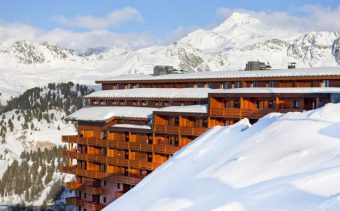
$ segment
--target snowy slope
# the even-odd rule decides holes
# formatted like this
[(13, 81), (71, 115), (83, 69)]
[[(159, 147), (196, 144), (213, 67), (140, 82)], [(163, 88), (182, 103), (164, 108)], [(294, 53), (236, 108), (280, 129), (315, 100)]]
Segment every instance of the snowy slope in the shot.
[(247, 118), (230, 127), (215, 127), (178, 152), (168, 161), (146, 178), (132, 190), (107, 207), (105, 210), (188, 210), (216, 210), (233, 211), (256, 210), (262, 211), (271, 210), (297, 210), (301, 211), (326, 210), (340, 210), (340, 200), (339, 196), (340, 184), (339, 178), (340, 174), (340, 136), (339, 132), (340, 124), (340, 104), (328, 104), (320, 109), (301, 113), (275, 114), (269, 114), (254, 125), (250, 125)]
[(38, 43), (33, 41), (23, 40), (12, 43), (3, 43), (0, 47), (0, 92), (7, 98), (12, 95), (16, 95), (24, 90), (31, 87), (44, 85), (48, 82), (65, 82), (70, 80), (84, 84), (93, 84), (94, 78), (100, 80), (123, 74), (134, 73), (150, 74), (154, 65), (172, 65), (176, 68), (192, 71), (210, 71), (236, 69), (243, 69), (247, 60), (261, 60), (270, 63), (273, 68), (286, 68), (288, 62), (297, 62), (297, 67), (322, 66), (338, 66), (340, 62), (340, 35), (335, 32), (312, 32), (298, 33), (277, 27), (273, 28), (268, 26), (259, 19), (245, 13), (234, 13), (222, 23), (214, 28), (207, 30), (200, 29), (192, 32), (178, 41), (166, 46), (156, 46), (135, 50), (129, 50), (112, 47), (90, 49), (80, 52), (70, 49), (65, 49), (52, 43), (46, 42)]

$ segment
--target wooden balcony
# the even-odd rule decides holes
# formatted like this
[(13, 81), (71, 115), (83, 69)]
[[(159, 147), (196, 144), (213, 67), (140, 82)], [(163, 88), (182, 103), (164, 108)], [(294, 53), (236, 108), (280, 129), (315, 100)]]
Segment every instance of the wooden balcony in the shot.
[(102, 179), (106, 177), (107, 175), (107, 173), (97, 171), (93, 171), (84, 169), (81, 169), (76, 166), (62, 166), (61, 168), (61, 172), (70, 174), (74, 174), (80, 176), (96, 179)]
[(110, 175), (105, 179), (115, 183), (120, 183), (124, 184), (135, 185), (139, 183), (143, 178), (134, 177), (130, 176), (118, 175)]
[(94, 195), (100, 195), (104, 193), (104, 189), (102, 187), (88, 186), (84, 186), (81, 190), (84, 192), (93, 194)]
[(67, 189), (73, 190), (77, 190), (81, 189), (81, 188), (83, 185), (83, 183), (77, 181), (73, 181), (71, 182), (67, 182), (65, 186), (66, 186)]
[(175, 134), (185, 135), (198, 136), (202, 135), (208, 128), (187, 127), (183, 126), (177, 126), (159, 125), (155, 125), (154, 128), (154, 132), (156, 133)]
[(99, 203), (87, 201), (80, 199), (79, 199), (75, 197), (69, 197), (71, 198), (66, 198), (66, 203), (67, 205), (80, 206), (87, 210), (95, 211), (99, 211), (105, 207), (105, 205)]
[(156, 163), (144, 161), (136, 160), (124, 159), (113, 157), (107, 157), (107, 163), (113, 165), (118, 166), (129, 167), (139, 169), (154, 170), (162, 164), (160, 163)]
[(124, 193), (123, 191), (116, 191), (115, 194), (115, 200), (121, 197)]
[(225, 108), (211, 108), (210, 111), (210, 115), (216, 117), (238, 118), (251, 118), (258, 119), (270, 113), (276, 112), (279, 113), (296, 112), (296, 111), (300, 112), (304, 110), (302, 109), (243, 109)]
[(241, 109), (223, 108), (210, 108), (210, 116), (222, 117), (237, 118), (242, 118), (241, 111)]
[(103, 209), (106, 206), (104, 205), (99, 203), (93, 202), (83, 201), (82, 207), (83, 207), (87, 210), (95, 211), (99, 211)]
[(121, 175), (106, 173), (81, 169), (76, 166), (62, 166), (61, 168), (61, 172), (70, 174), (74, 174), (80, 176), (96, 179), (103, 179), (117, 183), (127, 184), (131, 185), (135, 185), (142, 180), (142, 178), (130, 176)]
[(62, 156), (68, 158), (70, 158), (80, 160), (96, 162), (102, 163), (106, 163), (106, 156), (100, 155), (87, 154), (83, 153), (78, 153), (78, 152), (74, 150), (70, 151), (64, 150), (62, 152)]
[(81, 206), (82, 204), (82, 200), (76, 197), (68, 197), (70, 198), (66, 198), (66, 204), (68, 205), (77, 206)]
[(76, 143), (78, 138), (78, 135), (69, 135), (67, 136), (62, 136), (62, 142), (71, 143)]
[[(102, 140), (93, 138), (89, 139), (81, 138), (76, 139), (72, 138), (71, 139), (76, 141), (72, 143), (84, 144), (88, 144), (89, 142), (93, 145), (98, 144), (95, 146), (109, 147), (117, 149), (127, 149), (131, 150), (147, 152), (151, 152), (167, 154), (171, 155), (180, 149), (180, 147), (174, 146), (167, 146), (169, 145), (162, 146), (155, 144), (139, 143), (133, 142), (129, 142), (113, 140)], [(84, 160), (93, 159), (90, 161), (99, 162), (105, 162), (103, 156), (101, 158), (100, 156), (88, 158), (86, 154), (79, 153), (75, 150), (70, 151), (63, 151), (62, 154), (63, 157), (67, 157), (75, 159)], [(207, 130), (206, 128), (197, 128), (189, 129), (184, 127), (180, 129), (186, 130), (184, 135), (188, 135), (199, 136)], [(62, 138), (67, 139), (67, 135)]]

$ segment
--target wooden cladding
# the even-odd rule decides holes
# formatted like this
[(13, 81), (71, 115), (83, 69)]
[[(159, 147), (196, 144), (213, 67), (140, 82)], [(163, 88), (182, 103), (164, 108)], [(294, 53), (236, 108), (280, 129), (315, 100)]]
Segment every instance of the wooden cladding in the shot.
[(78, 168), (77, 166), (62, 166), (61, 168), (61, 172), (71, 174), (73, 174), (84, 177), (96, 179), (102, 179), (118, 183), (128, 184), (132, 185), (136, 185), (142, 178), (133, 177), (124, 175), (118, 175), (107, 173), (92, 171)]
[(154, 131), (155, 133), (174, 134), (188, 135), (195, 136), (199, 136), (203, 134), (208, 128), (204, 128), (188, 127), (173, 126), (163, 125), (155, 125), (154, 127)]
[[(157, 144), (150, 144), (134, 142), (127, 142), (123, 140), (104, 140), (93, 138), (85, 139), (87, 138), (82, 138), (75, 136), (63, 136), (62, 139), (63, 142), (90, 145), (105, 147), (119, 149), (133, 150), (147, 152), (170, 154), (170, 155), (174, 153), (178, 150), (180, 149), (180, 147), (165, 145), (162, 146)], [(76, 153), (74, 152), (68, 152), (71, 153)]]
[(275, 112), (284, 113), (288, 112), (303, 111), (302, 109), (242, 109), (224, 108), (211, 108), (210, 111), (210, 115), (213, 117), (224, 117), (241, 119), (242, 118), (251, 118), (258, 119), (270, 113)]
[[(157, 167), (161, 165), (161, 163), (157, 163), (149, 162), (141, 160), (124, 159), (115, 157), (103, 156), (99, 155), (95, 155), (78, 153), (74, 151), (63, 151), (62, 154), (65, 157), (74, 159), (101, 163), (119, 166), (125, 167), (129, 167), (139, 169), (153, 170), (157, 168)], [(96, 166), (98, 166), (97, 170), (96, 168), (92, 168), (92, 170), (95, 170), (100, 171), (99, 169), (99, 165)]]

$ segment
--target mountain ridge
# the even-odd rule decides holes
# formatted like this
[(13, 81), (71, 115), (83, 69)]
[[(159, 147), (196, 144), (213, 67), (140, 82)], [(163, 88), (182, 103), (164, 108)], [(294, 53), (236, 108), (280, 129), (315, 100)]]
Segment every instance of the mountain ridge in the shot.
[(109, 78), (123, 74), (151, 74), (154, 65), (171, 65), (176, 68), (191, 71), (208, 71), (238, 69), (243, 69), (247, 61), (252, 60), (268, 61), (274, 69), (286, 68), (288, 62), (296, 62), (298, 67), (340, 66), (340, 33), (320, 31), (301, 33), (268, 26), (261, 20), (248, 13), (232, 13), (222, 24), (210, 29), (198, 29), (171, 44), (162, 46), (152, 46), (136, 50), (122, 49), (114, 46), (93, 48), (82, 51), (64, 48), (50, 42), (39, 42), (23, 40), (0, 46), (0, 71), (4, 73), (4, 77), (0, 81), (0, 91), (7, 98), (23, 90), (36, 86), (40, 86), (50, 82), (63, 82), (71, 80), (78, 83), (93, 84), (94, 78), (100, 79)]

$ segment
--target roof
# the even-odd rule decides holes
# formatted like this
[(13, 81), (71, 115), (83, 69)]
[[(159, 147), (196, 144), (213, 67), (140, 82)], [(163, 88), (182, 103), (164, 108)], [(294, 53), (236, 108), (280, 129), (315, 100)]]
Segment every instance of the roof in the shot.
[(226, 89), (215, 90), (210, 93), (227, 93), (234, 94), (253, 93), (260, 93), (267, 94), (274, 93), (272, 94), (279, 93), (285, 93), (294, 94), (294, 93), (298, 94), (302, 94), (331, 93), (340, 93), (340, 88), (330, 88), (326, 87), (324, 88), (317, 87), (313, 88), (246, 88)]
[(101, 122), (105, 122), (113, 118), (140, 118), (147, 119), (151, 118), (152, 114), (154, 110), (158, 110), (156, 108), (142, 107), (134, 107), (122, 106), (124, 107), (116, 106), (97, 106), (95, 107), (91, 107), (83, 108), (68, 116), (67, 118), (68, 120), (79, 121), (91, 121), (95, 122), (97, 121)]
[(176, 112), (200, 113), (207, 113), (207, 105), (194, 105), (190, 106), (173, 106), (161, 108), (140, 107), (118, 106), (101, 106), (89, 107), (83, 108), (70, 115), (66, 118), (67, 120), (76, 121), (104, 122), (108, 121), (113, 118), (134, 118), (151, 119), (153, 111)]
[(169, 99), (203, 99), (208, 97), (208, 93), (213, 90), (209, 88), (169, 88), (165, 90), (164, 88), (136, 88), (134, 89), (127, 89), (111, 90), (107, 90), (95, 92), (84, 97), (87, 98), (107, 98), (111, 99), (118, 98), (131, 98), (152, 99), (166, 98)]
[(156, 76), (148, 75), (130, 75), (118, 76), (108, 80), (97, 81), (97, 83), (109, 82), (140, 81), (146, 81), (169, 80), (177, 80), (204, 79), (226, 79), (249, 78), (262, 78), (285, 77), (297, 77), (320, 76), (340, 76), (340, 67), (313, 67), (311, 68), (283, 69), (272, 70), (254, 71), (235, 70), (221, 71), (214, 71), (198, 72), (182, 74), (172, 74)]
[(190, 105), (188, 106), (175, 106), (165, 107), (158, 110), (160, 112), (174, 112), (179, 113), (177, 112), (184, 113), (207, 113), (207, 105)]
[(141, 129), (151, 129), (151, 126), (149, 125), (143, 125), (127, 124), (117, 124), (110, 126), (113, 128), (126, 128)]

